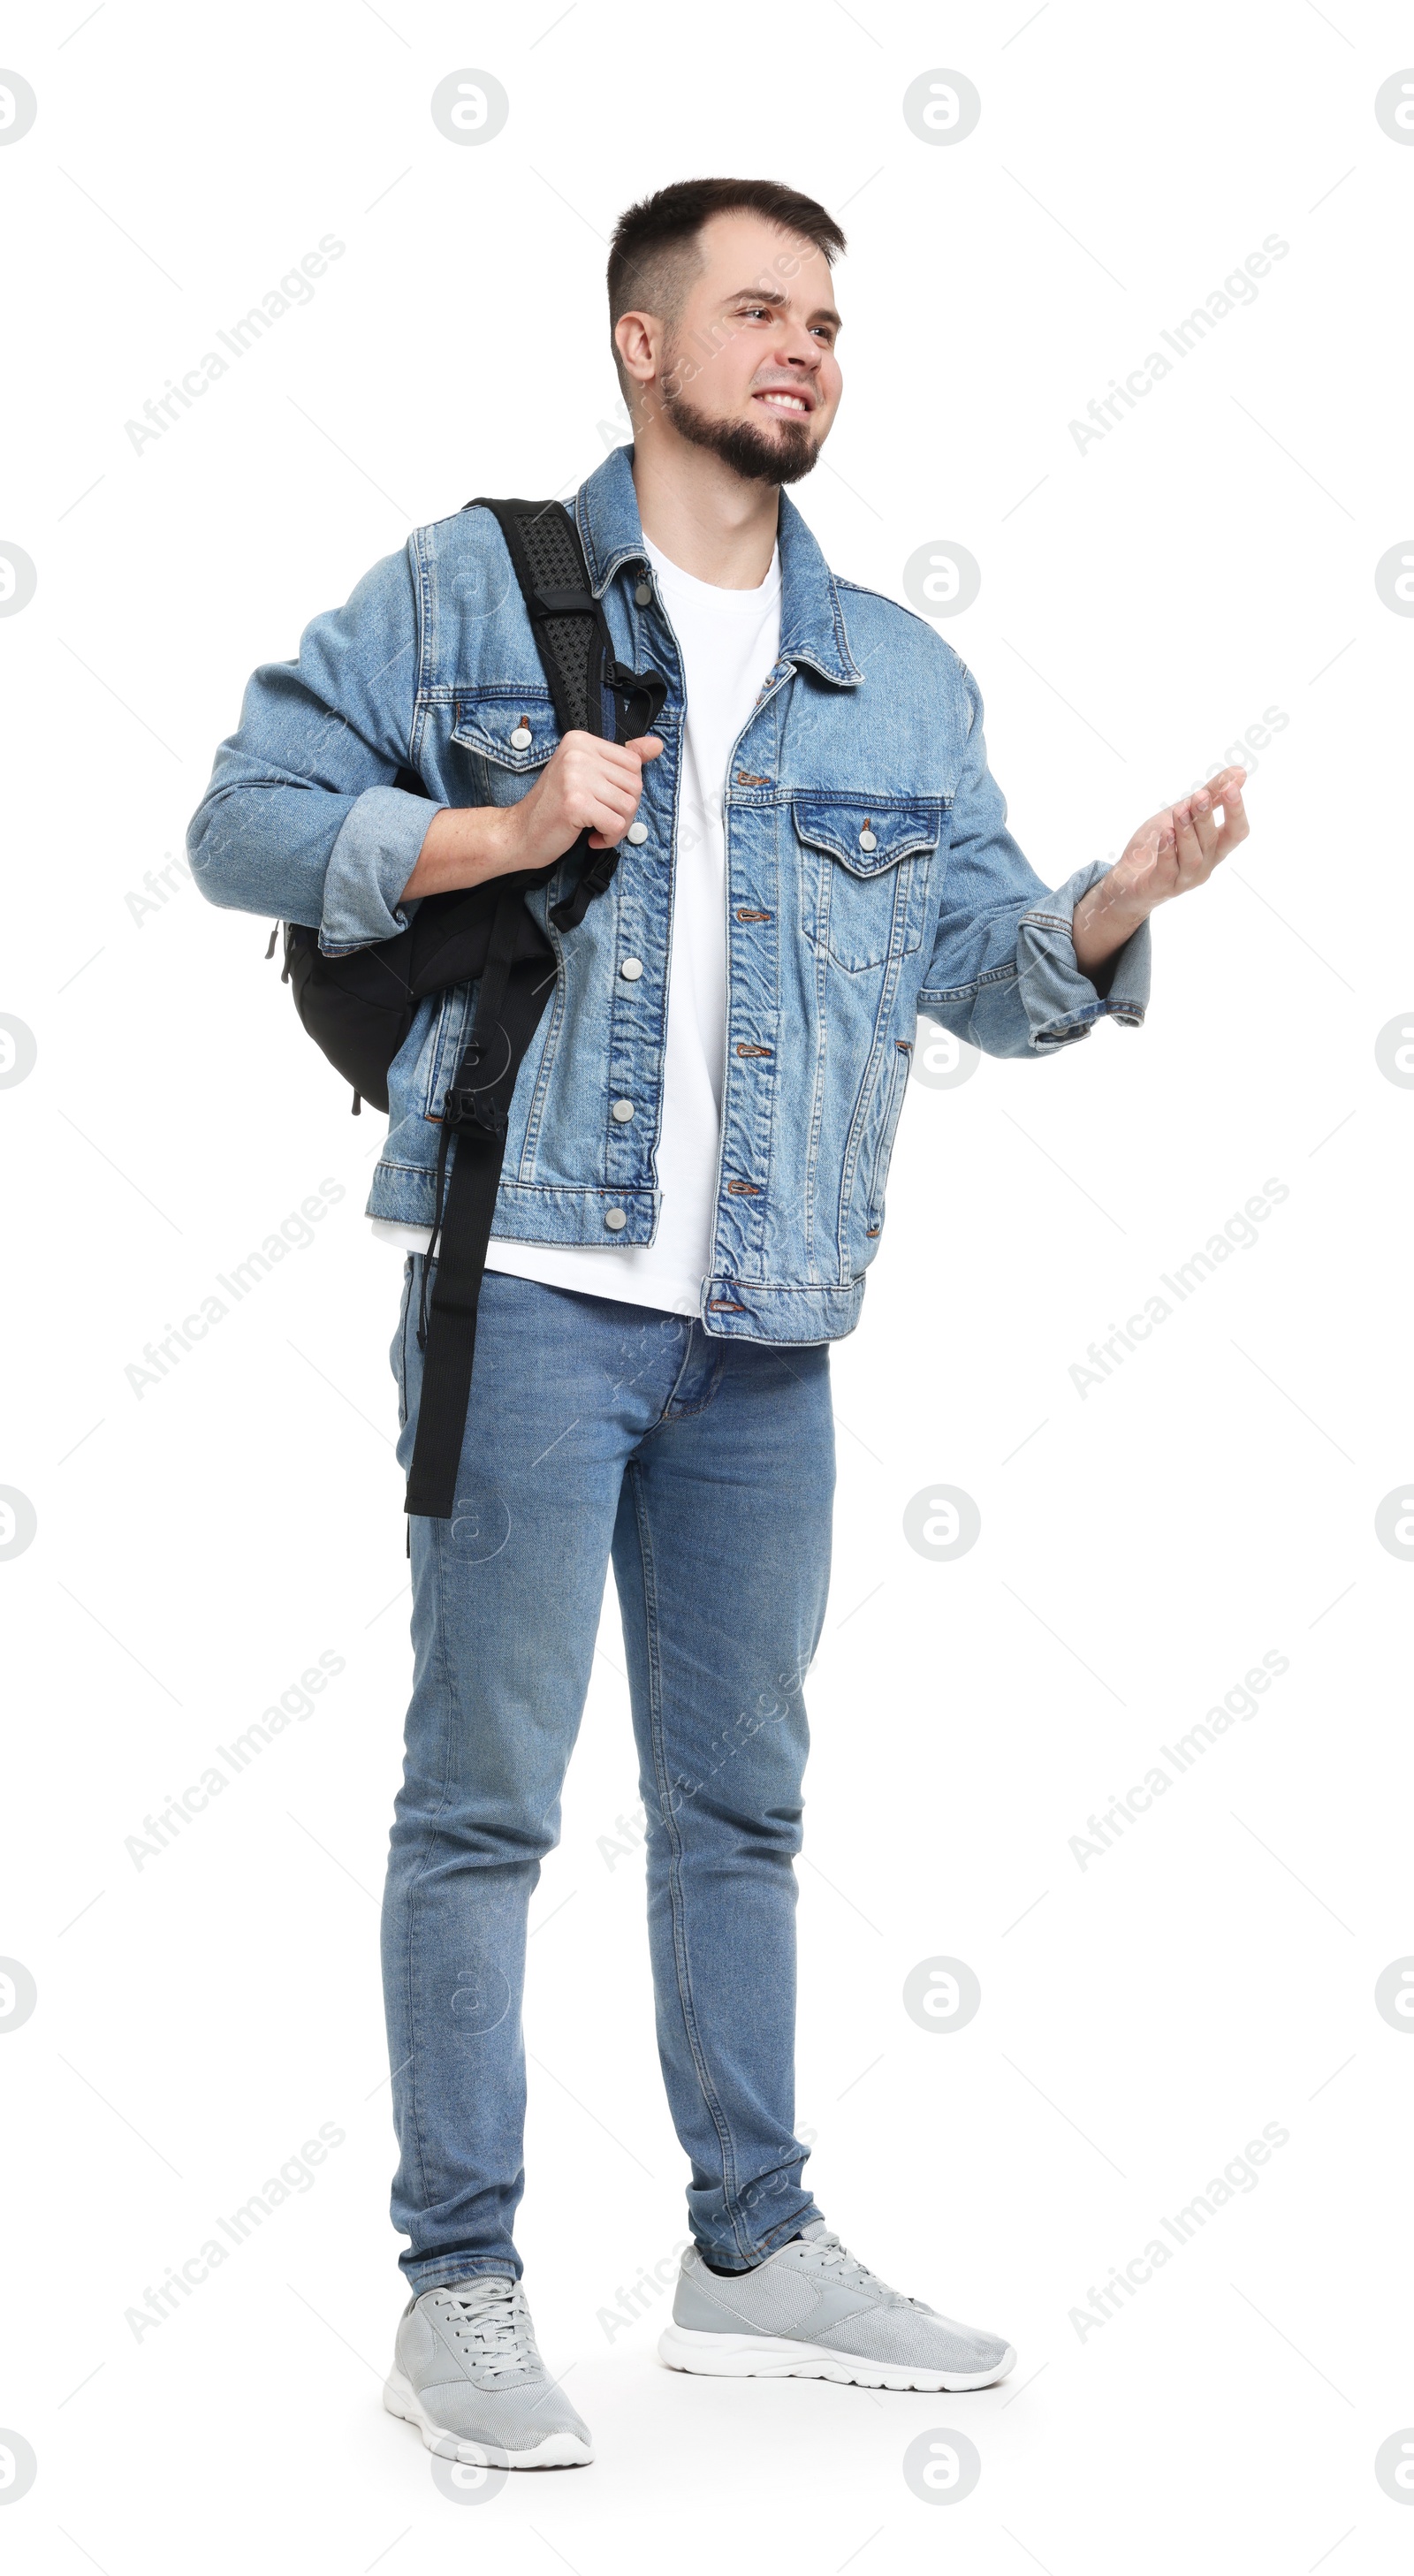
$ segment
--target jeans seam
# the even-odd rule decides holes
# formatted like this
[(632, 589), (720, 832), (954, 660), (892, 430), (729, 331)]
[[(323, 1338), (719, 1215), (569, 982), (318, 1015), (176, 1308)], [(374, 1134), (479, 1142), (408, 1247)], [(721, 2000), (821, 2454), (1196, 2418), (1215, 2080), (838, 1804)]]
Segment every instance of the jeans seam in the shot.
[(399, 1364), (400, 1429), (406, 1427), (407, 1415), (407, 1332), (412, 1300), (412, 1289), (417, 1275), (410, 1254), (405, 1279), (405, 1290), (402, 1306)]
[(669, 1843), (668, 1885), (678, 1997), (692, 2061), (706, 2109), (716, 2132), (723, 2165), (723, 2191), (736, 2241), (741, 2248), (741, 2231), (737, 2208), (736, 2165), (730, 2127), (713, 2090), (699, 2040), (686, 1947), (686, 1934), (680, 1871), (682, 1845), (669, 1800), (663, 1725), (656, 1594), (651, 1538), (641, 1476), (632, 1460), (628, 1466), (643, 1569), (646, 1658), (649, 1687), (649, 1726), (659, 1798), (659, 1814)]
[(416, 2157), (419, 2190), (423, 2211), (431, 2205), (420, 2097), (417, 2083), (418, 2051), (413, 1990), (413, 1961), (416, 1951), (416, 1916), (419, 1890), (426, 1860), (441, 1820), (448, 1808), (452, 1745), (453, 1695), (446, 1643), (447, 1633), (443, 1579), (443, 1552), (437, 1537), (431, 1537), (438, 1663), (446, 1713), (443, 1737), (443, 1775), (439, 1805), (428, 1819), (407, 1887), (406, 1998), (408, 2047), (410, 2134)]

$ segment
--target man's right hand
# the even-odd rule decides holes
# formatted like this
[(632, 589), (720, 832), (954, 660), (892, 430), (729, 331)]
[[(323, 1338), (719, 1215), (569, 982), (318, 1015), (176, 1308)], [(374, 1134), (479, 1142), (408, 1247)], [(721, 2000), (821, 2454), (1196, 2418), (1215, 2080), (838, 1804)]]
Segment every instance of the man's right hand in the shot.
[(572, 847), (583, 829), (589, 829), (591, 849), (602, 850), (621, 842), (638, 810), (643, 766), (663, 750), (662, 738), (648, 734), (621, 746), (581, 731), (570, 731), (563, 738), (526, 796), (507, 807), (444, 808), (433, 817), (414, 869), (402, 890), (400, 901), (468, 887), (500, 874), (545, 868)]
[(504, 815), (510, 834), (520, 853), (510, 864), (525, 868), (544, 867), (571, 847), (584, 827), (590, 827), (590, 846), (596, 850), (614, 846), (623, 838), (638, 811), (643, 764), (658, 756), (664, 746), (660, 738), (648, 734), (621, 746), (584, 732), (570, 731), (562, 739), (532, 790)]

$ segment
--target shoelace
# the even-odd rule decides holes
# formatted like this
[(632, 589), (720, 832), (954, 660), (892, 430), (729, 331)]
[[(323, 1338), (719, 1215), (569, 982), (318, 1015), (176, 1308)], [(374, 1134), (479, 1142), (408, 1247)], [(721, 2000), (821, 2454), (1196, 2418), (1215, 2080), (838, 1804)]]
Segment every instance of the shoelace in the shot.
[(824, 2267), (840, 2267), (844, 2278), (850, 2286), (864, 2287), (879, 2293), (887, 2302), (925, 2309), (927, 2303), (896, 2291), (847, 2249), (836, 2235), (827, 2234), (812, 2241), (812, 2250), (818, 2254)]
[(471, 2365), (501, 2373), (537, 2366), (538, 2360), (530, 2316), (520, 2285), (498, 2276), (489, 2276), (479, 2281), (456, 2285), (440, 2293), (439, 2303), (452, 2310), (452, 2331), (457, 2341), (472, 2345)]

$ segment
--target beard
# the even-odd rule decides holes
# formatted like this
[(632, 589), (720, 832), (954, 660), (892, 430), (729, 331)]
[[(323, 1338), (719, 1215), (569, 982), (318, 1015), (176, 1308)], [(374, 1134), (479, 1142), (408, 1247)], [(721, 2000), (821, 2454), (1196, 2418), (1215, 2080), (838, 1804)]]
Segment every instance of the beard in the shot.
[(780, 416), (777, 434), (768, 434), (748, 422), (721, 420), (697, 409), (682, 391), (661, 396), (664, 412), (682, 437), (716, 455), (741, 477), (777, 485), (797, 483), (814, 468), (819, 452), (804, 421)]

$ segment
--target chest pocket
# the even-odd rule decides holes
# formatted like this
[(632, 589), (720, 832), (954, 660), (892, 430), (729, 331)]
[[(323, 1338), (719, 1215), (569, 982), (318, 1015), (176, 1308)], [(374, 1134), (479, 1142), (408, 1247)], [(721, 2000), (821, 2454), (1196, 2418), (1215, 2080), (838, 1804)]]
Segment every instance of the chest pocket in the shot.
[(930, 865), (942, 834), (945, 800), (931, 799), (892, 804), (820, 794), (794, 797), (792, 807), (794, 830), (801, 849), (802, 918), (807, 935), (847, 972), (860, 973), (915, 951), (923, 941)]
[(517, 693), (503, 687), (457, 695), (450, 740), (484, 763), (489, 802), (514, 802), (521, 790), (508, 786), (511, 778), (531, 779), (546, 763), (561, 739), (552, 702), (542, 686)]

